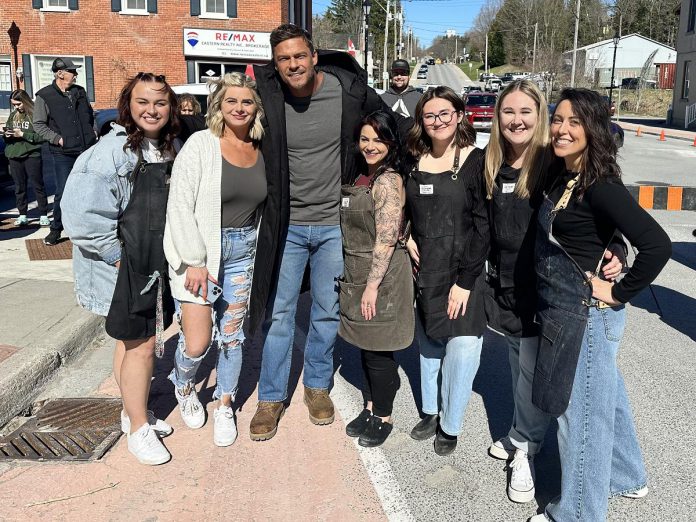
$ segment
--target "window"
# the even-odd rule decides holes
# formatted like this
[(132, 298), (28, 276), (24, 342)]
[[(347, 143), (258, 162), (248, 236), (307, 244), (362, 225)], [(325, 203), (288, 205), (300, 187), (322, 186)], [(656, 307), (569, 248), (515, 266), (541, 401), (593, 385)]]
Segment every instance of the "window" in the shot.
[(43, 6), (40, 8), (44, 11), (68, 11), (69, 7), (68, 0), (43, 0)]
[(684, 63), (683, 76), (683, 80), (681, 98), (684, 99), (689, 99), (689, 79), (690, 61), (685, 61)]
[(191, 13), (195, 16), (197, 15), (203, 18), (211, 18), (224, 19), (237, 17), (236, 1), (232, 0), (192, 0), (191, 5)]
[(148, 14), (147, 5), (147, 0), (122, 0), (121, 12), (129, 14), (141, 14), (145, 15)]
[(696, 0), (691, 0), (689, 3), (689, 11), (687, 21), (687, 32), (693, 32), (695, 28), (696, 24)]
[[(33, 55), (32, 78), (32, 83), (34, 92), (52, 83), (54, 79), (54, 74), (51, 69), (52, 64), (57, 56), (41, 56)], [(84, 88), (87, 88), (87, 76), (85, 66), (85, 60), (83, 56), (69, 56), (75, 65), (80, 65), (81, 67), (77, 69), (78, 73), (76, 83)]]
[(226, 0), (203, 0), (203, 14), (211, 14), (226, 15), (226, 10), (225, 6)]

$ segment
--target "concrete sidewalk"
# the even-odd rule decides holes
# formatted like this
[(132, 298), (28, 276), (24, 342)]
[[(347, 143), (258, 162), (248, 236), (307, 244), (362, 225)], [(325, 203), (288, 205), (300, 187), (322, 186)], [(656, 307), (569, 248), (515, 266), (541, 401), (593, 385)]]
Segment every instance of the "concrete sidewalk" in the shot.
[(660, 136), (663, 131), (666, 138), (672, 138), (687, 141), (693, 144), (696, 139), (696, 131), (692, 131), (683, 129), (679, 129), (665, 126), (647, 125), (640, 123), (636, 123), (629, 121), (622, 121), (612, 120), (625, 130), (625, 132), (630, 132), (637, 133), (640, 129), (640, 135), (644, 134), (652, 136)]

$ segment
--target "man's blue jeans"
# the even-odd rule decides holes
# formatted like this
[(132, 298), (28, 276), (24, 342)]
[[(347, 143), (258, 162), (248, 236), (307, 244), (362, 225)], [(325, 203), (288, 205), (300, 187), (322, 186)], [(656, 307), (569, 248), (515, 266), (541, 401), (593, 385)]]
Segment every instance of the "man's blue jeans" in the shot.
[(62, 216), (60, 206), (62, 195), (69, 175), (77, 159), (77, 156), (71, 156), (57, 153), (52, 155), (54, 164), (56, 185), (53, 206), (53, 221), (51, 222), (50, 229), (59, 231), (63, 231), (62, 220)]
[(616, 359), (625, 324), (625, 307), (589, 310), (589, 318), (582, 343), (568, 408), (558, 419), (558, 441), (562, 472), (561, 496), (546, 506), (546, 517), (558, 522), (580, 521), (585, 522), (606, 521), (609, 497), (636, 491), (647, 484), (646, 473), (622, 376), (616, 365)]
[(333, 351), (339, 322), (337, 278), (342, 275), (343, 265), (341, 231), (339, 225), (290, 225), (283, 249), (277, 285), (270, 297), (267, 318), (263, 328), (265, 337), (258, 395), (260, 401), (279, 402), (286, 400), (295, 328), (295, 316), (305, 267), (309, 261), (312, 304), (310, 314), (310, 321), (304, 353), (304, 373), (303, 382), (306, 387), (317, 389), (328, 389), (333, 375)]

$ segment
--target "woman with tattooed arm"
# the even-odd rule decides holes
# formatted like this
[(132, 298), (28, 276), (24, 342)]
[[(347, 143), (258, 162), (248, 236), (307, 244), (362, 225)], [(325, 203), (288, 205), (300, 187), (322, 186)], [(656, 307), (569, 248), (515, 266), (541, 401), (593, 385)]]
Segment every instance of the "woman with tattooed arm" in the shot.
[(381, 445), (392, 431), (391, 413), (395, 396), (400, 384), (398, 365), (394, 359), (394, 352), (408, 347), (413, 339), (414, 325), (413, 288), (410, 263), (407, 251), (398, 241), (402, 225), (405, 200), (404, 182), (400, 160), (402, 156), (396, 121), (388, 112), (377, 111), (363, 118), (358, 127), (357, 145), (360, 174), (354, 184), (342, 186), (340, 211), (344, 253), (344, 275), (340, 282), (340, 321), (338, 333), (344, 339), (361, 349), (361, 358), (364, 375), (363, 394), (366, 406), (359, 416), (346, 426), (348, 436), (358, 437), (360, 446), (372, 447)]

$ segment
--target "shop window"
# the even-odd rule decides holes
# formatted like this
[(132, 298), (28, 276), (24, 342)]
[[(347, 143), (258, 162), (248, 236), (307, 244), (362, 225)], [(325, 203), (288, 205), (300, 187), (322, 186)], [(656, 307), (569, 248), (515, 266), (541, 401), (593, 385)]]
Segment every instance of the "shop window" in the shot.
[(696, 0), (690, 0), (689, 5), (689, 9), (687, 21), (687, 32), (694, 32), (696, 25)]
[(78, 0), (32, 0), (32, 7), (44, 11), (52, 11), (65, 12), (78, 9)]
[[(59, 56), (47, 55), (30, 55), (24, 54), (22, 58), (24, 73), (25, 90), (32, 96), (40, 89), (52, 83), (54, 79), (54, 74), (51, 69), (53, 61)], [(88, 99), (93, 102), (95, 98), (94, 95), (94, 83), (93, 60), (91, 56), (74, 56), (68, 55), (74, 64), (82, 67), (77, 68), (78, 74), (76, 83), (81, 86), (87, 91)]]
[(112, 11), (128, 15), (145, 15), (157, 13), (157, 0), (112, 0), (111, 3)]
[(690, 69), (690, 61), (685, 61), (684, 63), (683, 76), (683, 80), (681, 98), (684, 99), (689, 99), (689, 91), (690, 83), (689, 79)]

